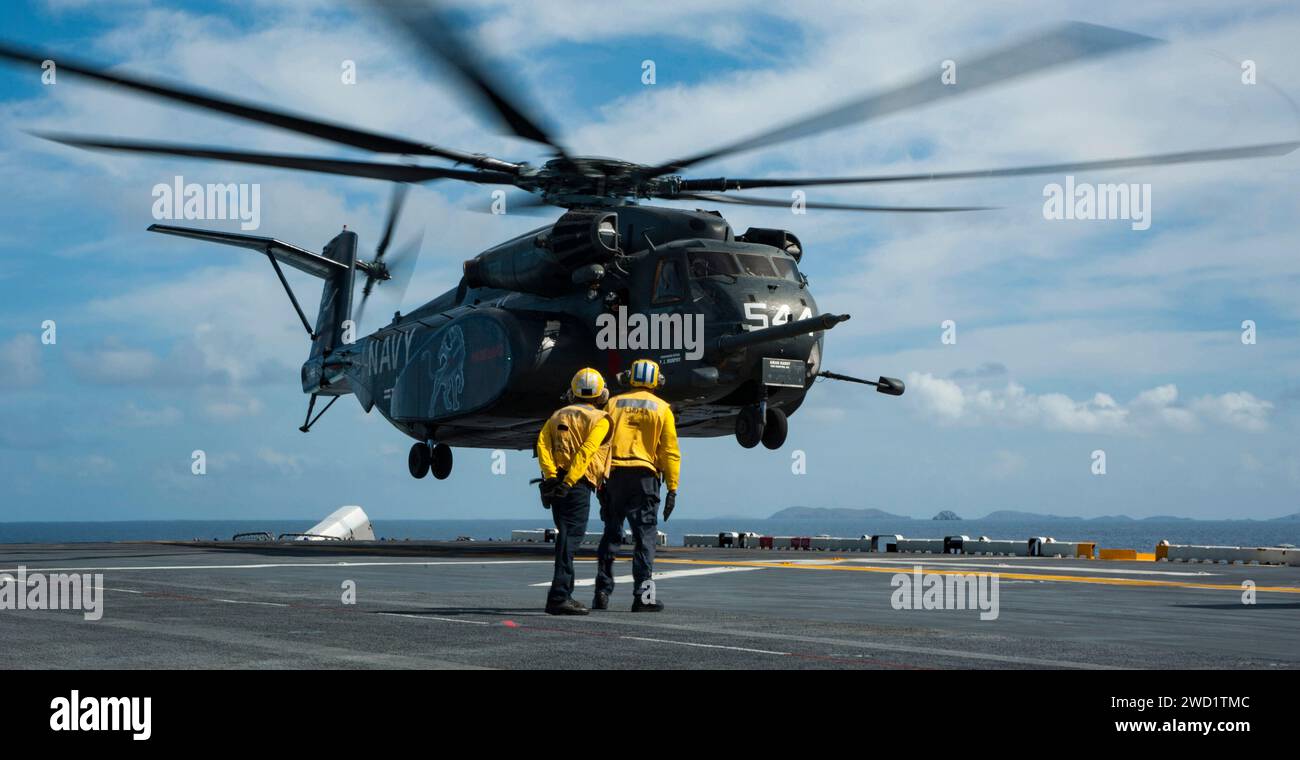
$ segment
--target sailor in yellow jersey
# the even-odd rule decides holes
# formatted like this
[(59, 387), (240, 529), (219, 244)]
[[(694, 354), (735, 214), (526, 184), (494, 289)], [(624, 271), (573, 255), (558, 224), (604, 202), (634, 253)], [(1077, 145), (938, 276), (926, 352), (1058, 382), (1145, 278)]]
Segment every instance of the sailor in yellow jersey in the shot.
[(555, 412), (544, 425), (537, 440), (537, 452), (542, 475), (541, 493), (543, 505), (550, 508), (556, 528), (554, 573), (545, 612), (558, 615), (586, 615), (589, 609), (572, 598), (574, 583), (574, 553), (585, 536), (588, 525), (591, 493), (599, 485), (607, 466), (608, 444), (611, 425), (607, 414), (602, 409), (610, 397), (603, 378), (595, 369), (584, 368), (573, 376), (567, 396), (570, 404)]
[(607, 406), (612, 426), (608, 471), (602, 513), (604, 531), (598, 549), (598, 563), (594, 609), (606, 609), (614, 586), (613, 572), (614, 546), (621, 544), (622, 528), (625, 519), (629, 524), (634, 538), (633, 577), (635, 584), (632, 612), (659, 611), (665, 606), (657, 600), (652, 575), (657, 535), (660, 477), (667, 487), (664, 515), (666, 521), (674, 509), (679, 477), (680, 461), (674, 415), (669, 405), (652, 392), (664, 382), (658, 363), (647, 359), (635, 360), (628, 373), (628, 383), (634, 390), (612, 398)]

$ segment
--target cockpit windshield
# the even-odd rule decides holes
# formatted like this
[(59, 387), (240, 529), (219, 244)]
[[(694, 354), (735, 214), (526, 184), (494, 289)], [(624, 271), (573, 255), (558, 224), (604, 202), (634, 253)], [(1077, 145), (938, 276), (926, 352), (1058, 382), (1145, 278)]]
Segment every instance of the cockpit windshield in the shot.
[(739, 274), (740, 270), (730, 253), (718, 251), (693, 251), (688, 254), (691, 277), (700, 278), (718, 275), (735, 276)]
[(790, 259), (779, 257), (773, 257), (772, 262), (780, 276), (784, 279), (797, 283), (801, 281), (797, 268), (794, 261)]
[(771, 259), (763, 255), (742, 253), (737, 255), (743, 273), (750, 276), (770, 278), (777, 278)]
[(691, 278), (701, 278), (719, 275), (734, 277), (739, 276), (758, 277), (772, 279), (782, 279), (799, 284), (802, 280), (794, 261), (784, 256), (769, 256), (753, 253), (732, 253), (721, 251), (703, 250), (688, 252), (688, 258)]

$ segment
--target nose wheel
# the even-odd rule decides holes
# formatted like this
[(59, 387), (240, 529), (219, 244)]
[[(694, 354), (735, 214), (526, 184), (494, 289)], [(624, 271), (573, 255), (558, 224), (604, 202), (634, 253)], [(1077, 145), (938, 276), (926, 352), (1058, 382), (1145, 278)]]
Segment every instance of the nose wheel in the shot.
[(742, 408), (736, 419), (735, 435), (738, 442), (744, 448), (754, 448), (762, 440), (764, 435), (765, 421), (763, 412), (757, 404)]
[(769, 407), (766, 412), (766, 419), (761, 438), (762, 444), (767, 448), (773, 450), (779, 449), (785, 442), (788, 432), (788, 424), (787, 417), (783, 411), (777, 408)]
[(766, 448), (774, 450), (781, 448), (785, 443), (788, 432), (788, 421), (784, 412), (774, 407), (763, 408), (760, 404), (743, 407), (737, 417), (735, 435), (738, 442), (743, 448), (754, 448), (761, 442)]
[(410, 473), (414, 478), (421, 479), (431, 472), (435, 479), (441, 480), (445, 479), (450, 475), (453, 465), (453, 456), (451, 448), (447, 444), (440, 443), (432, 446), (424, 441), (413, 444), (408, 455), (408, 468)]

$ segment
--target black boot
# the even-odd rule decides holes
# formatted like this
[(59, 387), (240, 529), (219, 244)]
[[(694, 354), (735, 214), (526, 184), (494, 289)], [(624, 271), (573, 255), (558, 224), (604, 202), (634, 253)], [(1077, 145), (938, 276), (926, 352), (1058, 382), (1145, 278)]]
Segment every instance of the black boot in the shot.
[(574, 599), (568, 599), (561, 603), (554, 603), (548, 602), (545, 610), (547, 614), (556, 615), (588, 615), (590, 610)]
[(603, 591), (599, 591), (595, 593), (591, 607), (594, 610), (606, 610), (609, 606), (609, 594)]
[(652, 603), (643, 603), (639, 596), (634, 599), (631, 612), (659, 612), (664, 610), (665, 606), (662, 602), (656, 601)]

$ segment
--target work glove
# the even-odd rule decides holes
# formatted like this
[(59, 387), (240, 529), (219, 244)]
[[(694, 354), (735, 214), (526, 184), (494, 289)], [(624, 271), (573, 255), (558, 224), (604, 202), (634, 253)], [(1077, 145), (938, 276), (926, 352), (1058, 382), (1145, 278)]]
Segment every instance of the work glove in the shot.
[(547, 509), (551, 509), (551, 504), (553, 497), (555, 485), (561, 482), (558, 478), (548, 478), (541, 481), (539, 485), (540, 496), (543, 507)]
[(562, 499), (566, 496), (571, 487), (561, 479), (557, 478), (551, 490), (551, 500), (553, 505), (558, 500)]
[(663, 517), (665, 522), (668, 520), (675, 507), (676, 496), (677, 494), (676, 490), (669, 490), (666, 495)]

